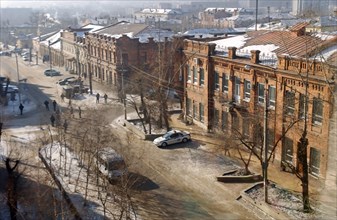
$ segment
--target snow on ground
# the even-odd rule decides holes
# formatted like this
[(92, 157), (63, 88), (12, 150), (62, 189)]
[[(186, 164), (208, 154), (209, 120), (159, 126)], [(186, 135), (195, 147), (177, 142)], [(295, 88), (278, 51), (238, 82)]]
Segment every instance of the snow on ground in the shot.
[[(53, 171), (56, 177), (69, 197), (82, 219), (104, 219), (104, 214), (102, 202), (106, 199), (106, 209), (109, 210), (105, 214), (108, 219), (114, 219), (121, 214), (121, 208), (118, 204), (118, 198), (110, 195), (109, 191), (104, 190), (96, 185), (97, 177), (94, 172), (90, 172), (87, 196), (87, 200), (85, 200), (86, 179), (87, 169), (85, 166), (81, 165), (77, 156), (67, 148), (57, 143), (43, 147), (40, 151), (41, 154)], [(104, 181), (100, 177), (99, 179), (100, 187)], [(131, 216), (133, 220), (136, 217)], [(138, 215), (136, 219), (139, 219)]]
[[(313, 213), (303, 213), (303, 206), (302, 199), (301, 195), (297, 194), (285, 189), (283, 189), (274, 184), (270, 184), (268, 187), (268, 196), (269, 206), (274, 209), (286, 214), (293, 219), (321, 219), (320, 212), (314, 208), (315, 204), (310, 204), (314, 211)], [(249, 197), (256, 201), (264, 201), (264, 187), (256, 187), (246, 193)]]

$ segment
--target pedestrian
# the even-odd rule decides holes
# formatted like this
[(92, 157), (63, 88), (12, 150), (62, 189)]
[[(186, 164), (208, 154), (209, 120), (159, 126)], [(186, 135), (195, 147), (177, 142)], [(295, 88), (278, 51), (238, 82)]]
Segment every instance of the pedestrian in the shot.
[(96, 95), (96, 103), (99, 103), (100, 94), (98, 92)]
[(81, 107), (79, 106), (78, 108), (79, 118), (81, 118)]
[(74, 116), (74, 111), (72, 106), (70, 106), (70, 113), (73, 118)]
[(60, 97), (61, 97), (62, 101), (64, 101), (65, 95), (62, 93)]
[(55, 112), (56, 110), (57, 103), (56, 100), (53, 100), (53, 106)]
[(23, 111), (24, 107), (22, 103), (20, 103), (19, 107), (20, 111), (20, 115), (23, 115)]
[(52, 114), (50, 118), (51, 123), (54, 128), (55, 121), (55, 118), (53, 114)]
[(63, 125), (64, 129), (65, 134), (67, 131), (68, 125), (67, 120), (65, 120)]
[(68, 107), (72, 105), (71, 100), (71, 98), (70, 98), (68, 103)]
[(107, 104), (107, 99), (108, 97), (106, 93), (104, 95), (105, 104)]
[(48, 112), (49, 110), (49, 101), (47, 99), (44, 103), (47, 110)]

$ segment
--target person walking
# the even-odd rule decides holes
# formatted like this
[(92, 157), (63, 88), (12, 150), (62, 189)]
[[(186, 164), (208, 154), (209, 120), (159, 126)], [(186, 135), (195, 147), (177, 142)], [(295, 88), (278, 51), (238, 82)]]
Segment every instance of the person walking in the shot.
[(105, 104), (107, 104), (107, 99), (108, 97), (106, 93), (104, 95)]
[(53, 114), (52, 114), (50, 118), (51, 124), (54, 128), (55, 122), (55, 118)]
[(67, 120), (65, 120), (63, 125), (64, 129), (65, 134), (67, 131), (68, 125)]
[(20, 115), (23, 115), (23, 111), (24, 107), (22, 103), (20, 103), (19, 107), (20, 111)]
[(70, 106), (70, 113), (73, 118), (74, 116), (74, 110), (72, 106)]
[(99, 103), (100, 94), (98, 92), (96, 95), (96, 103)]
[(55, 112), (56, 110), (57, 103), (56, 100), (53, 100), (53, 108)]
[(48, 112), (49, 110), (49, 101), (47, 99), (44, 103), (47, 110)]
[(81, 107), (79, 105), (78, 110), (79, 118), (81, 118), (81, 112), (82, 114), (81, 110)]
[(60, 97), (61, 97), (62, 101), (64, 102), (65, 95), (62, 93)]

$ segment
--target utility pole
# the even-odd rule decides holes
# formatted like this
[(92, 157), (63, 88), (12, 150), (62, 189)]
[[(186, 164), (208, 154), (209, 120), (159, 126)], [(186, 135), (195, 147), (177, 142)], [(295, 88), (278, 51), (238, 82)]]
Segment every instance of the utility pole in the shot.
[(76, 67), (78, 76), (79, 78), (81, 74), (80, 71), (79, 56), (79, 50), (78, 45), (75, 45), (76, 57)]
[(256, 9), (255, 22), (255, 31), (257, 31), (257, 27), (258, 17), (258, 0), (256, 0)]
[(21, 103), (21, 95), (20, 86), (20, 82), (19, 71), (18, 58), (16, 50), (16, 46), (15, 48), (15, 52), (16, 62), (17, 74), (17, 78), (19, 90), (18, 94), (19, 96), (19, 103)]
[(51, 44), (50, 39), (48, 42), (49, 56), (50, 70), (52, 70), (52, 63), (51, 50), (51, 46), (50, 48)]
[(118, 50), (120, 50), (121, 58), (121, 63), (122, 79), (122, 94), (123, 98), (124, 114), (124, 119), (127, 120), (126, 104), (126, 97), (124, 85), (124, 66), (123, 55), (120, 49)]
[(264, 129), (263, 148), (264, 153), (263, 160), (263, 173), (264, 191), (264, 198), (266, 203), (268, 203), (268, 178), (267, 174), (268, 166), (268, 97), (268, 79), (266, 75), (265, 84), (265, 91), (264, 110)]

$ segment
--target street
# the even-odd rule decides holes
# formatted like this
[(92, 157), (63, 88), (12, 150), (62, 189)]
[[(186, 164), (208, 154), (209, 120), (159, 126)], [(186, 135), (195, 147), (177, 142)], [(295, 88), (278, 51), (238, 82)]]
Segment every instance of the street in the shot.
[[(131, 172), (143, 177), (144, 181), (139, 188), (140, 192), (135, 193), (134, 200), (141, 219), (240, 219), (257, 219), (252, 212), (248, 212), (241, 204), (236, 201), (240, 191), (245, 189), (250, 184), (223, 184), (216, 181), (216, 177), (232, 166), (232, 162), (227, 159), (205, 151), (197, 141), (184, 144), (180, 144), (164, 149), (157, 148), (152, 142), (141, 140), (126, 129), (118, 125), (117, 118), (123, 115), (123, 107), (121, 103), (113, 102), (100, 111), (111, 124), (111, 134), (117, 137), (116, 145), (112, 147), (123, 154)], [(23, 116), (15, 114), (5, 116), (4, 132), (7, 138), (20, 140), (20, 136), (27, 132), (27, 126), (33, 135), (31, 140), (25, 140), (25, 163), (29, 165), (25, 174), (25, 178), (29, 179), (30, 184), (26, 184), (25, 187), (37, 187), (33, 182), (49, 178), (37, 156), (38, 149), (34, 137), (38, 137), (50, 124), (49, 118), (51, 113), (46, 110), (43, 104), (44, 100), (56, 100), (66, 113), (68, 101), (62, 102), (55, 81), (71, 75), (62, 69), (59, 69), (64, 76), (48, 77), (43, 75), (43, 71), (49, 68), (48, 64), (31, 65), (19, 58), (19, 65), (20, 79), (27, 78), (27, 83), (20, 84), (20, 91), (25, 93), (26, 101), (36, 104), (33, 110), (25, 112)], [(13, 82), (17, 82), (17, 77), (15, 57), (0, 57), (1, 76), (9, 76)], [(94, 83), (94, 91), (98, 91), (102, 94), (107, 91), (112, 91), (105, 86)], [(73, 105), (82, 106), (84, 110), (88, 107), (88, 100), (74, 100)], [(82, 122), (77, 116), (69, 129), (73, 129)], [(51, 200), (44, 203), (45, 207), (53, 207)], [(29, 194), (27, 194), (25, 200), (29, 199)], [(127, 110), (132, 113), (132, 108)]]

